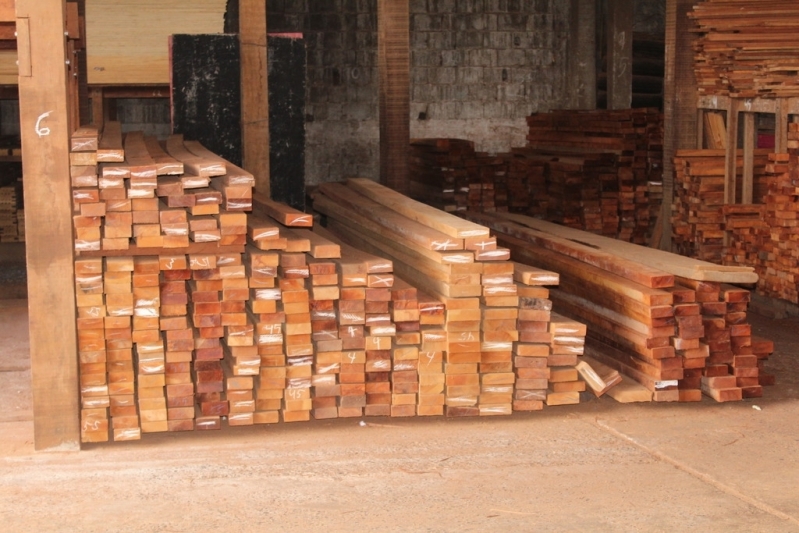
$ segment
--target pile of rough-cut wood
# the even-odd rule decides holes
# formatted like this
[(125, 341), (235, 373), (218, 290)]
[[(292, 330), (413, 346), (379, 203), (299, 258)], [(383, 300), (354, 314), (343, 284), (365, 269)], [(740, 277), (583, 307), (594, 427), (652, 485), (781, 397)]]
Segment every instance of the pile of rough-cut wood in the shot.
[(558, 311), (588, 324), (587, 354), (627, 375), (646, 387), (655, 401), (698, 401), (703, 393), (719, 401), (739, 400), (743, 397), (756, 397), (762, 394), (761, 385), (773, 383), (773, 378), (762, 372), (764, 360), (773, 349), (771, 343), (753, 337), (746, 318), (750, 292), (724, 282), (753, 283), (758, 279), (751, 268), (718, 266), (572, 229), (520, 215), (464, 213), (463, 217), (494, 229), (499, 243), (510, 248), (515, 260), (560, 273), (560, 286), (551, 292), (551, 298)]
[(412, 141), (410, 152), (411, 197), (448, 212), (463, 210), (526, 212), (541, 204), (535, 193), (545, 191), (544, 162), (530, 160), (522, 154), (491, 154), (475, 151), (473, 142), (459, 139), (421, 139)]
[(610, 111), (558, 111), (528, 116), (528, 147), (512, 149), (511, 153), (491, 154), (475, 152), (473, 142), (456, 139), (421, 139), (411, 142), (411, 195), (416, 199), (449, 212), (468, 210), (486, 212), (509, 212), (529, 214), (572, 227), (639, 243), (646, 242), (662, 199), (662, 114), (654, 108)]
[(576, 366), (582, 353), (586, 331), (583, 325), (553, 313), (547, 285), (557, 285), (558, 275), (551, 272), (516, 265), (509, 261), (508, 249), (499, 248), (487, 229), (406, 198), (369, 180), (354, 179), (344, 183), (322, 184), (314, 194), (314, 210), (324, 215), (326, 227), (345, 242), (355, 247), (392, 260), (394, 274), (446, 305), (443, 322), (421, 327), (419, 379), (423, 379), (422, 362), (432, 357), (424, 369), (437, 375), (441, 387), (435, 390), (444, 413), (450, 416), (508, 414), (513, 410), (537, 410), (546, 405), (577, 403), (585, 384), (578, 376)]
[(0, 242), (24, 242), (24, 212), (18, 208), (19, 200), (16, 186), (13, 185), (9, 186), (0, 187)]
[[(720, 264), (724, 255), (724, 238), (725, 234), (724, 215), (721, 208), (725, 205), (724, 193), (725, 171), (725, 150), (679, 150), (674, 158), (675, 178), (675, 195), (672, 214), (673, 240), (675, 251), (685, 256)], [(754, 165), (753, 198), (760, 202), (767, 192), (766, 166), (768, 158), (768, 150), (755, 150), (754, 157)], [(736, 165), (740, 173), (743, 167), (743, 156), (739, 155)], [(742, 179), (737, 179), (738, 191), (735, 197), (741, 198), (740, 185)]]
[[(550, 210), (558, 202), (577, 204), (583, 207), (585, 220), (581, 228), (596, 233), (601, 220), (602, 234), (637, 243), (646, 242), (650, 228), (650, 201), (648, 197), (649, 182), (658, 183), (662, 181), (662, 146), (663, 130), (662, 113), (652, 107), (623, 110), (561, 111), (534, 114), (526, 119), (529, 129), (527, 150), (539, 154), (557, 156), (558, 160), (569, 157), (584, 158), (613, 155), (612, 168), (602, 168), (599, 178), (584, 171), (584, 188), (596, 190), (596, 194), (569, 194), (555, 189), (550, 195)], [(564, 220), (563, 224), (579, 227), (570, 220)], [(615, 234), (610, 232), (615, 221)], [(555, 220), (549, 214), (548, 219)]]
[(799, 41), (795, 38), (799, 27), (799, 6), (794, 1), (720, 0), (712, 0), (698, 3), (688, 15), (696, 22), (699, 34), (695, 42), (695, 71), (700, 94), (727, 95), (735, 97), (790, 97), (799, 96), (799, 85), (796, 81), (799, 73)]
[(251, 210), (254, 179), (252, 175), (215, 155), (196, 142), (184, 142), (181, 135), (171, 135), (163, 146), (156, 138), (132, 132), (123, 136), (119, 122), (108, 122), (101, 133), (94, 127), (81, 127), (72, 136), (70, 152), (76, 252), (110, 250), (185, 248), (191, 243), (212, 243), (219, 246), (242, 246), (246, 240), (246, 215), (242, 212)]
[(795, 303), (799, 303), (796, 280), (799, 275), (799, 250), (795, 236), (798, 217), (796, 207), (799, 197), (797, 193), (797, 174), (799, 170), (799, 160), (796, 155), (782, 154), (770, 154), (766, 172), (768, 191), (764, 198), (764, 203), (755, 205), (732, 205), (724, 207), (724, 224), (731, 240), (724, 254), (724, 264), (753, 266), (759, 277), (757, 292), (770, 297), (783, 299)]

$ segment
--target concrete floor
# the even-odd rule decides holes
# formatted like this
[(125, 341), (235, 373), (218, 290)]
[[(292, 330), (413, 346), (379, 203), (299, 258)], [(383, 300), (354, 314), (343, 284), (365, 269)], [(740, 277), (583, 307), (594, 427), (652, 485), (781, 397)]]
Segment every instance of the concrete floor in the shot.
[(0, 469), (0, 530), (88, 532), (312, 531), (471, 532), (500, 531), (741, 531), (754, 532), (799, 531), (799, 380), (797, 319), (770, 321), (753, 315), (755, 333), (775, 339), (778, 347), (769, 368), (778, 375), (778, 385), (767, 389), (763, 399), (720, 405), (708, 399), (698, 404), (618, 404), (606, 397), (577, 406), (548, 408), (542, 412), (487, 419), (378, 419), (325, 421), (267, 427), (233, 428), (211, 433), (149, 435), (139, 442), (87, 446), (81, 453), (34, 453), (32, 443), (26, 301), (22, 300), (0, 300)]

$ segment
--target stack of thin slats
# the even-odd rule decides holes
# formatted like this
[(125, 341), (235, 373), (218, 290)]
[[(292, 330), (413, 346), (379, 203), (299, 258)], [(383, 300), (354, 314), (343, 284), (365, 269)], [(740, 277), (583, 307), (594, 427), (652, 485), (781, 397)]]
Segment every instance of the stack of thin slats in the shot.
[(696, 22), (699, 35), (695, 41), (695, 71), (700, 94), (725, 95), (744, 98), (763, 97), (767, 98), (799, 96), (799, 55), (799, 40), (796, 33), (799, 28), (799, 7), (792, 1), (765, 2), (749, 0), (712, 0), (698, 3), (688, 15)]
[(20, 214), (18, 207), (17, 188), (13, 186), (8, 186), (0, 187), (0, 242), (15, 242), (24, 241), (24, 213)]

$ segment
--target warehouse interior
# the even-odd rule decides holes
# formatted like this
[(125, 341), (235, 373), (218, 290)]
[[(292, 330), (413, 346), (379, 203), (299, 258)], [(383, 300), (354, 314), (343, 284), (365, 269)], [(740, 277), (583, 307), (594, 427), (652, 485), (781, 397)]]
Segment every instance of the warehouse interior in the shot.
[(0, 511), (10, 530), (73, 531), (373, 531), (799, 531), (798, 405), (799, 295), (796, 239), (799, 162), (799, 6), (784, 0), (474, 0), (0, 0), (0, 406)]

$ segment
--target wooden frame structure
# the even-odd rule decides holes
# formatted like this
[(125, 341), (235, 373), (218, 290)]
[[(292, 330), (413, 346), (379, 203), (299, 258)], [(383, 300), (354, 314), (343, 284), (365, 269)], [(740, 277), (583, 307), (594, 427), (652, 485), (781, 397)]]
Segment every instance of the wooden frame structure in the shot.
[[(748, 98), (732, 98), (725, 96), (707, 96), (698, 98), (697, 105), (698, 110), (697, 127), (697, 147), (702, 148), (703, 128), (702, 114), (707, 111), (726, 111), (727, 115), (725, 169), (725, 204), (747, 203), (753, 203), (754, 168), (753, 167), (754, 153), (757, 143), (757, 133), (755, 127), (755, 115), (759, 113), (775, 115), (775, 151), (779, 153), (787, 152), (789, 115), (799, 114), (799, 98), (778, 98), (774, 99)], [(737, 173), (736, 168), (736, 155), (741, 119), (740, 115), (743, 115), (743, 157), (742, 196), (739, 200), (736, 196)]]

